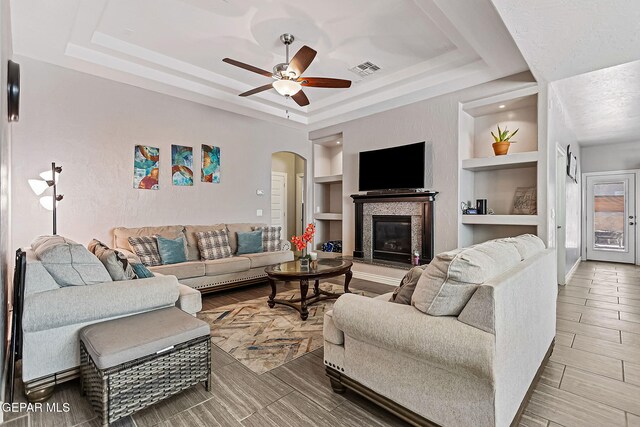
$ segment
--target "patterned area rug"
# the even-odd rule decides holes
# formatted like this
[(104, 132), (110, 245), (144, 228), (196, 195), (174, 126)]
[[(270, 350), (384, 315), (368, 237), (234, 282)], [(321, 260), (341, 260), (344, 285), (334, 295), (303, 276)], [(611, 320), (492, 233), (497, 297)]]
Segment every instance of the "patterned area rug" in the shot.
[[(324, 313), (333, 307), (335, 299), (322, 301), (308, 306), (309, 316), (306, 321), (302, 321), (298, 312), (292, 308), (278, 304), (272, 309), (267, 306), (267, 296), (198, 313), (198, 317), (211, 325), (212, 342), (256, 373), (261, 374), (271, 370), (307, 353), (320, 348), (323, 344), (323, 323)], [(299, 296), (299, 291), (290, 290), (276, 294), (276, 299), (293, 299)], [(329, 283), (321, 283), (320, 287), (331, 292), (343, 292), (343, 286)], [(369, 296), (374, 295), (361, 291), (351, 289), (352, 293)]]

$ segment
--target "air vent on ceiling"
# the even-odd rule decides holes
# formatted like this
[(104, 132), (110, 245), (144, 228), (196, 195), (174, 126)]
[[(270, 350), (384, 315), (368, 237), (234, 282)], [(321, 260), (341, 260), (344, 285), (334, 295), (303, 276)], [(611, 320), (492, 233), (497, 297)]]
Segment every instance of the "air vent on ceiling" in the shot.
[(376, 65), (369, 61), (363, 63), (355, 66), (349, 69), (352, 72), (362, 77), (368, 76), (380, 70), (380, 67)]

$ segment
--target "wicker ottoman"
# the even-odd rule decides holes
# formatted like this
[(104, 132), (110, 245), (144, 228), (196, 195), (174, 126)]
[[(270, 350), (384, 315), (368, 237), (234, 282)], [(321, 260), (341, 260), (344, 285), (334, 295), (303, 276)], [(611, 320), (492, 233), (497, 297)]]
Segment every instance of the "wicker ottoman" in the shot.
[(201, 382), (210, 390), (211, 359), (210, 328), (208, 324), (176, 308), (172, 307), (86, 326), (80, 332), (82, 393), (87, 395), (104, 426), (180, 392)]

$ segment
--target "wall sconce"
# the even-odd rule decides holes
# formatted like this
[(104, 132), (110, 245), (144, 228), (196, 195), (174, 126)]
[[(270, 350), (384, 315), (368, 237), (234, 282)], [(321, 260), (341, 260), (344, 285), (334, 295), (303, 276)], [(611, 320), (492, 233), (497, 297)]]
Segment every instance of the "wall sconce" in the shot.
[(39, 196), (45, 192), (48, 188), (52, 188), (53, 192), (52, 196), (42, 196), (40, 199), (40, 203), (44, 208), (53, 212), (53, 235), (57, 235), (57, 203), (63, 199), (63, 195), (57, 195), (57, 184), (59, 176), (62, 171), (62, 167), (58, 166), (53, 162), (50, 171), (45, 171), (40, 174), (41, 180), (33, 179), (28, 180), (29, 185), (35, 194)]

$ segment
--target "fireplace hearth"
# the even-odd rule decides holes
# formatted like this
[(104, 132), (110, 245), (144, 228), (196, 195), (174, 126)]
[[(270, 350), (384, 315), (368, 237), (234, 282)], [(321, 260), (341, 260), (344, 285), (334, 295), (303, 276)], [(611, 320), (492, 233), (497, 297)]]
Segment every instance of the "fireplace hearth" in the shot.
[(377, 259), (411, 263), (412, 246), (411, 237), (411, 216), (397, 215), (373, 215), (372, 258)]

